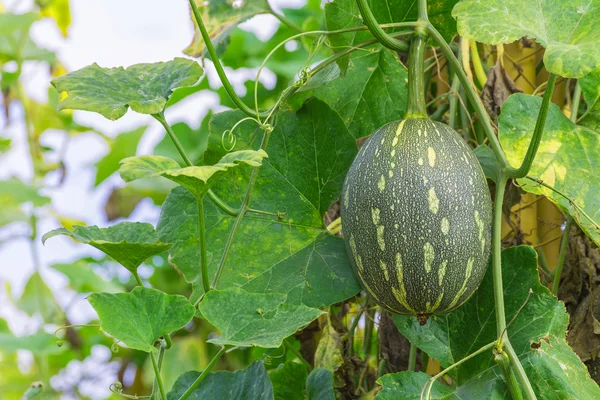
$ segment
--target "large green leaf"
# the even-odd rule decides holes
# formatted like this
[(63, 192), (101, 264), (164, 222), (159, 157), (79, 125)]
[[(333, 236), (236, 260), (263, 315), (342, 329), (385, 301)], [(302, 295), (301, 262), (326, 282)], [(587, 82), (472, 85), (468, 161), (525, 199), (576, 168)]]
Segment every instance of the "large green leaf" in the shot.
[[(600, 396), (600, 388), (590, 379), (585, 367), (565, 342), (568, 319), (563, 303), (558, 301), (539, 281), (535, 249), (525, 246), (508, 248), (503, 251), (502, 259), (505, 307), (507, 319), (511, 320), (528, 296), (528, 291), (533, 290), (528, 301), (508, 329), (508, 335), (514, 348), (522, 363), (539, 398), (555, 398), (555, 392), (569, 394), (565, 398), (595, 398)], [(412, 317), (396, 316), (395, 321), (400, 331), (413, 343), (446, 367), (496, 339), (495, 307), (493, 296), (492, 272), (490, 268), (477, 292), (459, 309), (447, 315), (434, 317), (423, 327)], [(506, 390), (506, 385), (490, 351), (469, 360), (454, 369), (451, 374), (459, 386), (456, 393), (460, 398), (471, 393), (480, 393), (476, 398), (485, 399), (504, 398)], [(412, 398), (418, 398), (423, 378), (400, 376), (393, 379), (402, 382), (413, 381)]]
[[(270, 13), (271, 10), (267, 0), (248, 0), (240, 2), (236, 4), (230, 0), (194, 0), (197, 5), (212, 43), (216, 47), (221, 47), (225, 45), (231, 32), (237, 25), (254, 16), (259, 14)], [(191, 14), (191, 18), (194, 24), (195, 31), (192, 43), (183, 51), (188, 55), (195, 57), (203, 56), (206, 50), (204, 41), (201, 36), (193, 14)]]
[(193, 317), (195, 310), (194, 306), (183, 296), (177, 295), (169, 295), (157, 290), (137, 286), (132, 292), (115, 294), (103, 293), (93, 293), (88, 298), (89, 302), (96, 311), (101, 321), (103, 330), (131, 348), (147, 352), (157, 351), (153, 344), (160, 337), (178, 330), (185, 326)]
[[(369, 5), (378, 23), (382, 24), (396, 22), (417, 21), (417, 1), (393, 0), (382, 1), (378, 0), (367, 0)], [(365, 26), (355, 0), (335, 0), (325, 5), (325, 14), (327, 30), (337, 30)], [(456, 35), (456, 21), (451, 17), (450, 12), (458, 0), (432, 0), (428, 2), (428, 15), (431, 22), (448, 42)], [(374, 37), (366, 30), (334, 35), (330, 36), (330, 41), (333, 46), (333, 50), (337, 52), (345, 50), (350, 46), (366, 41)], [(340, 64), (344, 71), (347, 64), (347, 58)], [(386, 30), (392, 33), (393, 30)]]
[(244, 150), (226, 154), (218, 163), (213, 165), (193, 166), (181, 168), (177, 162), (169, 158), (161, 156), (146, 156), (130, 157), (121, 161), (120, 176), (127, 182), (157, 176), (161, 176), (171, 180), (185, 187), (198, 199), (202, 198), (206, 192), (232, 169), (244, 164), (256, 167), (262, 164), (263, 159), (267, 157), (267, 153), (262, 149), (257, 151), (249, 150)]
[(96, 168), (96, 175), (94, 185), (97, 186), (119, 169), (119, 162), (123, 159), (127, 157), (135, 156), (139, 142), (147, 128), (146, 126), (142, 126), (130, 131), (122, 133), (115, 137), (111, 144), (110, 151), (101, 159), (95, 164)]
[[(525, 191), (544, 195), (573, 217), (577, 223), (596, 244), (600, 245), (600, 198), (597, 194), (600, 190), (600, 182), (597, 178), (600, 174), (600, 132), (572, 123), (555, 104), (551, 104), (548, 112), (546, 124), (540, 146), (529, 174), (556, 189), (573, 200), (574, 204), (568, 199), (534, 181), (520, 178), (519, 182)], [(522, 94), (514, 94), (504, 103), (499, 121), (499, 138), (509, 161), (514, 166), (518, 166), (522, 161), (529, 145), (542, 100), (538, 97)]]
[(222, 336), (208, 341), (215, 344), (241, 346), (256, 346), (268, 348), (277, 348), (281, 346), (284, 339), (311, 322), (322, 314), (320, 310), (302, 305), (286, 304), (287, 297), (285, 294), (265, 293), (251, 293), (239, 288), (230, 288), (222, 290), (213, 290), (207, 293), (198, 308), (204, 318), (219, 330)]
[(378, 128), (389, 122), (402, 119), (406, 111), (407, 101), (407, 71), (394, 54), (382, 49), (370, 52), (357, 52), (350, 58), (347, 71), (343, 76), (336, 63), (331, 64), (312, 78), (308, 86), (300, 88), (290, 101), (292, 108), (299, 109), (307, 98), (315, 97), (323, 101), (339, 114), (350, 132), (356, 138), (368, 136)]
[(176, 58), (172, 61), (147, 64), (136, 64), (126, 68), (101, 68), (96, 63), (55, 79), (51, 83), (61, 95), (61, 100), (58, 106), (59, 110), (72, 109), (96, 112), (111, 120), (119, 119), (126, 113), (129, 107), (136, 112), (144, 114), (157, 114), (163, 111), (167, 101), (173, 91), (178, 88), (190, 86), (196, 83), (203, 74), (203, 69), (194, 61), (182, 58)]
[(544, 65), (548, 71), (565, 77), (576, 78), (581, 77), (600, 66), (600, 32), (597, 28), (600, 21), (600, 0), (575, 0), (571, 1), (555, 0), (548, 0), (532, 2), (525, 2), (518, 0), (462, 0), (453, 8), (452, 15), (457, 19), (458, 31), (461, 36), (481, 42), (492, 44), (510, 43), (524, 36), (533, 38), (545, 48)]
[[(270, 158), (263, 162), (252, 196), (250, 207), (284, 214), (284, 219), (248, 214), (241, 222), (219, 284), (221, 288), (235, 286), (253, 292), (288, 293), (288, 302), (316, 307), (326, 306), (355, 295), (360, 289), (348, 260), (343, 241), (327, 233), (323, 225), (323, 215), (331, 204), (339, 197), (345, 174), (356, 152), (356, 144), (337, 114), (322, 102), (312, 100), (297, 113), (282, 113), (270, 138), (267, 150)], [(174, 189), (163, 205), (157, 229), (161, 238), (175, 245), (170, 251), (170, 260), (174, 267), (181, 271), (189, 282), (199, 283), (200, 276), (197, 231), (197, 202), (186, 190)], [(210, 201), (206, 200), (204, 205), (206, 225), (210, 233), (207, 238), (208, 263), (210, 276), (214, 275), (234, 218), (219, 211)], [(213, 119), (205, 163), (216, 162), (225, 152), (221, 145), (221, 133), (233, 126), (242, 117), (239, 112), (231, 111), (216, 115)], [(231, 180), (221, 180), (214, 190), (231, 204), (237, 206), (244, 197), (250, 171), (238, 170)], [(257, 146), (261, 135), (251, 123), (243, 122), (236, 131), (236, 150)]]
[[(216, 400), (273, 400), (273, 389), (267, 373), (262, 362), (255, 361), (243, 370), (238, 370), (234, 372), (224, 371), (213, 372), (209, 373), (199, 386), (191, 394), (188, 398), (190, 400), (203, 400), (207, 399)], [(181, 396), (199, 376), (201, 372), (189, 371), (180, 376), (175, 383), (172, 389), (167, 395), (167, 400), (178, 400)]]
[(308, 375), (306, 366), (302, 364), (292, 361), (287, 361), (275, 370), (269, 373), (269, 375), (274, 391), (274, 400), (305, 400), (304, 391), (305, 382)]
[(65, 235), (80, 243), (88, 244), (102, 251), (113, 258), (131, 272), (135, 272), (137, 269), (147, 258), (165, 251), (171, 247), (172, 244), (161, 242), (158, 238), (153, 226), (147, 223), (139, 223), (123, 222), (106, 228), (99, 228), (96, 226), (74, 226), (72, 231), (62, 228), (55, 229), (45, 234), (42, 238), (43, 244), (49, 238), (59, 235)]
[[(375, 399), (382, 400), (421, 400), (421, 391), (430, 376), (421, 372), (407, 372), (403, 371), (398, 373), (385, 375), (379, 378), (377, 382), (384, 388), (378, 394)], [(444, 385), (436, 382), (431, 391), (431, 399), (457, 400), (460, 399), (454, 392), (453, 388)], [(486, 395), (483, 393), (471, 393), (475, 396), (480, 395)], [(484, 397), (474, 397), (473, 398), (481, 399)]]

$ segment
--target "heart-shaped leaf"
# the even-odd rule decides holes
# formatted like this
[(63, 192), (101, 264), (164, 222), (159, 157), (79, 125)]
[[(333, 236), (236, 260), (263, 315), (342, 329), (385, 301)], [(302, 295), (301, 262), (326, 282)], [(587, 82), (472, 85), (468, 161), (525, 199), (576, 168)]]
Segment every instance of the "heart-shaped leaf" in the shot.
[(89, 66), (54, 79), (51, 83), (61, 95), (61, 100), (58, 106), (59, 110), (69, 109), (82, 110), (96, 112), (111, 120), (119, 119), (126, 113), (129, 107), (136, 112), (144, 114), (157, 114), (163, 111), (171, 94), (175, 89), (194, 85), (203, 74), (203, 69), (194, 61), (182, 58), (176, 58), (172, 61), (144, 64), (136, 64), (126, 68), (103, 68), (94, 63)]
[(209, 340), (209, 342), (223, 345), (248, 346), (256, 346), (268, 348), (276, 348), (281, 346), (283, 340), (321, 315), (323, 311), (303, 305), (286, 304), (287, 295), (283, 294), (250, 293), (240, 288), (231, 288), (222, 290), (213, 290), (207, 293), (199, 306), (199, 310), (204, 318), (218, 329), (222, 336), (218, 338)]
[(106, 228), (99, 228), (96, 226), (74, 226), (72, 231), (62, 228), (55, 229), (45, 234), (42, 238), (43, 244), (49, 238), (59, 235), (65, 235), (80, 243), (88, 244), (102, 251), (113, 258), (131, 272), (135, 272), (137, 269), (147, 258), (165, 251), (171, 247), (172, 244), (161, 242), (158, 238), (153, 226), (147, 223), (139, 223), (123, 222)]
[(169, 158), (157, 155), (151, 156), (146, 156), (130, 157), (122, 160), (120, 171), (121, 176), (126, 182), (130, 182), (134, 180), (158, 176), (162, 176), (175, 182), (185, 187), (198, 199), (202, 198), (207, 191), (221, 178), (230, 170), (244, 164), (256, 167), (261, 165), (263, 158), (267, 158), (267, 153), (262, 149), (257, 151), (249, 150), (238, 151), (225, 155), (216, 165), (194, 166), (181, 168), (177, 162)]
[(168, 295), (158, 290), (138, 286), (132, 292), (115, 294), (103, 293), (93, 293), (88, 298), (89, 302), (96, 311), (101, 321), (103, 330), (131, 348), (147, 352), (157, 351), (153, 344), (160, 337), (178, 330), (185, 326), (194, 316), (195, 308), (184, 296), (176, 295)]

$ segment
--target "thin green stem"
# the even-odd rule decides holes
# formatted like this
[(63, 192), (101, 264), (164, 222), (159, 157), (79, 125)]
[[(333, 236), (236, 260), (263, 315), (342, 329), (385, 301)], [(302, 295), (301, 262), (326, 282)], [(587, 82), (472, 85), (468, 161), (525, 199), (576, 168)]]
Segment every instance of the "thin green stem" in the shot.
[(305, 365), (309, 372), (313, 370), (313, 368), (311, 364), (305, 359), (299, 351), (295, 349), (291, 343), (290, 344), (288, 340), (284, 340), (284, 344), (287, 350), (288, 350), (295, 355), (298, 360), (299, 360)]
[(161, 397), (162, 400), (167, 400), (166, 395), (166, 393), (158, 365), (156, 356), (153, 351), (150, 354), (154, 371), (156, 380), (158, 384), (159, 393)]
[(484, 70), (478, 51), (477, 44), (474, 40), (469, 41), (469, 45), (471, 53), (471, 61), (473, 64), (475, 75), (480, 86), (480, 88), (484, 86), (487, 80), (487, 75)]
[(374, 325), (375, 308), (369, 310), (369, 304), (367, 301), (367, 307), (365, 315), (365, 324), (364, 333), (363, 348), (363, 352), (365, 359), (371, 356), (371, 351)]
[(352, 322), (352, 323), (348, 331), (348, 352), (350, 357), (354, 355), (354, 342), (355, 332), (363, 313), (363, 308), (362, 306), (359, 312), (355, 317)]
[(332, 233), (334, 233), (334, 229), (336, 231), (335, 233), (339, 232), (340, 229), (341, 231), (341, 217), (339, 217), (333, 221), (328, 225), (326, 229)]
[(510, 166), (505, 156), (499, 141), (492, 126), (483, 104), (479, 97), (472, 87), (460, 63), (449, 46), (441, 35), (433, 25), (429, 24), (426, 27), (428, 33), (431, 37), (438, 45), (452, 69), (456, 74), (462, 86), (469, 101), (472, 105), (481, 122), (491, 147), (495, 154), (498, 161), (503, 168)]
[(280, 14), (271, 9), (270, 13), (275, 17), (282, 23), (292, 29), (299, 32), (303, 32), (303, 30), (298, 26), (290, 20), (283, 15)]
[(132, 274), (134, 277), (139, 287), (144, 287), (143, 283), (137, 272), (137, 270), (133, 272), (132, 273)]
[[(216, 289), (225, 265), (234, 238), (244, 216), (248, 209), (249, 204), (253, 188), (259, 173), (259, 167), (254, 167), (252, 170), (245, 196), (240, 206), (238, 214), (230, 231), (216, 272), (212, 282), (211, 287)], [(260, 149), (265, 150), (267, 145), (270, 131), (266, 130), (263, 136)]]
[(581, 92), (581, 87), (577, 81), (576, 81), (575, 85), (576, 85), (572, 99), (572, 103), (570, 120), (574, 123), (577, 121), (577, 117), (579, 110), (581, 96), (582, 90)]
[(507, 353), (501, 349), (500, 352), (494, 351), (495, 354), (494, 359), (496, 363), (500, 368), (503, 374), (511, 396), (511, 400), (522, 400), (523, 396), (521, 390), (519, 386), (513, 370), (510, 365), (510, 359)]
[(521, 364), (519, 359), (510, 342), (507, 337), (504, 342), (504, 346), (505, 350), (508, 354), (514, 371), (524, 392), (525, 396), (528, 400), (537, 400), (537, 398), (529, 380)]
[[(492, 348), (495, 344), (495, 342), (491, 342), (464, 358), (451, 365), (447, 368), (443, 370), (429, 379), (424, 386), (421, 392), (420, 399), (429, 399), (431, 390), (433, 385), (435, 381), (455, 368), (463, 363), (476, 356)], [(422, 395), (425, 393), (425, 396)]]
[(424, 21), (429, 21), (428, 19), (427, 6), (427, 0), (418, 0), (418, 19)]
[(424, 59), (427, 46), (427, 40), (425, 36), (417, 33), (412, 39), (409, 52), (408, 61), (408, 100), (407, 111), (403, 119), (412, 118), (427, 118), (427, 113), (425, 108), (426, 100), (425, 102), (424, 72)]
[(569, 239), (569, 235), (573, 221), (573, 217), (567, 216), (566, 220), (566, 224), (565, 228), (563, 232), (562, 239), (559, 252), (559, 256), (558, 261), (555, 272), (554, 277), (552, 289), (552, 293), (556, 296), (558, 295), (559, 286), (563, 267), (567, 252)]
[(379, 25), (369, 7), (366, 0), (357, 0), (357, 4), (364, 22), (373, 36), (384, 46), (392, 50), (406, 53), (409, 49), (408, 45), (403, 41), (394, 38), (386, 33)]
[[(164, 359), (165, 350), (166, 350), (165, 346), (161, 345), (159, 349), (158, 362), (158, 367), (159, 375), (162, 368), (162, 364)], [(153, 385), (151, 399), (156, 399), (158, 395), (158, 391), (157, 393), (156, 389), (158, 386), (158, 380), (155, 376), (155, 379)]]
[(555, 85), (557, 76), (553, 74), (550, 74), (547, 83), (545, 91), (540, 109), (534, 130), (527, 152), (520, 167), (516, 169), (511, 167), (507, 169), (508, 176), (512, 178), (521, 178), (526, 176), (531, 168), (542, 137), (547, 115)]
[(456, 128), (456, 120), (458, 103), (458, 99), (460, 95), (458, 91), (460, 87), (460, 81), (458, 78), (457, 74), (454, 74), (452, 79), (451, 88), (451, 95), (449, 101), (449, 118), (448, 123), (451, 128), (454, 129)]
[(506, 174), (501, 174), (498, 180), (496, 186), (493, 215), (492, 260), (492, 266), (494, 294), (496, 316), (497, 332), (498, 339), (502, 340), (502, 338), (505, 334), (506, 320), (504, 304), (501, 258), (501, 243), (502, 237), (501, 233), (502, 219), (502, 210), (503, 198), (507, 181)]
[(210, 36), (205, 26), (198, 8), (194, 0), (189, 0), (189, 3), (208, 52), (215, 68), (224, 88), (233, 102), (234, 102), (241, 111), (250, 116), (255, 117), (264, 117), (269, 114), (262, 112), (257, 115), (254, 111), (243, 102), (236, 93), (233, 87), (229, 81), (225, 72), (221, 64), (215, 49), (212, 44)]
[(408, 366), (407, 370), (410, 371), (415, 371), (416, 364), (417, 348), (414, 344), (410, 343), (410, 349), (408, 362)]
[(203, 197), (197, 198), (198, 223), (199, 241), (199, 247), (201, 272), (201, 276), (203, 288), (206, 294), (210, 289), (208, 274), (207, 254), (206, 249), (206, 237), (204, 216), (203, 205)]
[(193, 164), (191, 160), (188, 156), (183, 147), (180, 141), (171, 127), (167, 122), (163, 112), (159, 112), (161, 113), (151, 115), (164, 127), (164, 128), (187, 166), (192, 166)]
[(183, 400), (187, 399), (200, 384), (204, 380), (208, 374), (212, 369), (217, 362), (226, 351), (225, 346), (219, 350), (219, 351), (202, 372), (184, 393), (180, 396), (178, 400)]

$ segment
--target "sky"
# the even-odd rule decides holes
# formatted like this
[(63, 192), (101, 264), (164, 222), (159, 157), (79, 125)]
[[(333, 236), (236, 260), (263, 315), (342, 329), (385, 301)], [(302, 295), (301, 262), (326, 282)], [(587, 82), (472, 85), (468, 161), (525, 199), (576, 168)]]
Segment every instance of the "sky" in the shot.
[[(190, 42), (193, 32), (186, 0), (148, 0), (144, 1), (104, 0), (100, 1), (70, 0), (72, 19), (68, 38), (63, 38), (53, 20), (47, 19), (35, 23), (31, 33), (33, 39), (39, 46), (53, 50), (68, 70), (72, 71), (96, 62), (102, 67), (128, 66), (132, 64), (165, 61), (184, 56), (182, 51)], [(67, 174), (64, 182), (58, 189), (46, 190), (42, 193), (50, 197), (55, 208), (62, 215), (85, 221), (87, 225), (108, 226), (103, 207), (109, 193), (116, 186), (124, 185), (117, 173), (104, 182), (97, 190), (93, 188), (95, 173), (93, 164), (109, 150), (104, 141), (92, 134), (83, 134), (74, 138), (68, 146), (65, 156)], [(12, 330), (17, 334), (34, 333), (40, 326), (41, 320), (28, 318), (13, 307), (8, 300), (9, 293), (15, 300), (21, 295), (24, 285), (34, 269), (29, 239), (16, 239), (0, 246), (0, 317), (7, 320)], [(99, 255), (91, 246), (76, 244), (64, 236), (52, 238), (43, 247), (39, 239), (45, 232), (59, 227), (57, 221), (46, 213), (41, 219), (35, 244), (40, 254), (41, 264), (40, 272), (62, 306), (71, 301), (74, 294), (65, 288), (67, 281), (61, 274), (48, 267), (54, 263), (73, 261), (85, 255)], [(10, 108), (11, 120), (7, 129), (4, 115), (0, 115), (0, 129), (3, 135), (13, 139), (12, 151), (0, 157), (0, 180), (15, 176), (28, 182), (32, 175), (20, 105), (15, 103)], [(138, 148), (138, 154), (148, 154), (163, 135), (162, 129), (152, 118), (129, 111), (124, 117), (116, 121), (110, 121), (95, 113), (76, 111), (75, 118), (78, 122), (94, 127), (110, 136), (147, 124), (148, 128)], [(224, 110), (213, 93), (199, 92), (166, 111), (167, 120), (172, 124), (181, 121), (196, 127), (211, 107), (215, 111)], [(46, 101), (50, 78), (46, 65), (32, 63), (23, 70), (22, 81), (28, 96), (38, 101)], [(273, 16), (265, 15), (256, 17), (242, 25), (243, 29), (253, 31), (262, 41), (268, 39), (276, 29), (277, 21)], [(96, 316), (84, 297), (79, 297), (68, 315), (73, 323), (84, 323)], [(157, 223), (159, 209), (145, 200), (127, 220)], [(235, 88), (243, 91), (243, 81), (255, 75), (255, 70), (226, 70)], [(5, 10), (20, 13), (30, 10), (34, 0), (0, 0)], [(54, 145), (62, 142), (64, 133), (50, 130), (43, 135), (43, 144)], [(271, 0), (273, 8), (302, 6), (306, 0)], [(0, 232), (0, 239), (26, 232), (25, 227), (14, 224)], [(220, 84), (210, 62), (206, 66), (210, 84), (217, 88)], [(57, 181), (57, 175), (49, 174), (44, 185), (50, 186)], [(265, 85), (271, 84), (267, 70)]]

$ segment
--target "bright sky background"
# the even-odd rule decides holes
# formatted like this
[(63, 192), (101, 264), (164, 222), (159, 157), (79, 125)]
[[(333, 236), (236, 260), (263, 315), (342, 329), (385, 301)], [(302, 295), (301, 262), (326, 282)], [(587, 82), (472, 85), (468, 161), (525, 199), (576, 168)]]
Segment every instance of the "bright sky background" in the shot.
[[(70, 71), (75, 70), (96, 62), (103, 67), (128, 66), (132, 64), (165, 61), (184, 56), (182, 51), (190, 42), (193, 32), (186, 0), (148, 0), (144, 1), (112, 0), (70, 0), (72, 19), (68, 38), (63, 38), (54, 22), (48, 19), (36, 23), (30, 33), (39, 46), (53, 50)], [(82, 134), (71, 141), (65, 157), (67, 174), (64, 184), (58, 189), (44, 191), (58, 211), (67, 216), (85, 221), (89, 225), (108, 226), (103, 208), (107, 197), (114, 186), (124, 185), (117, 173), (103, 183), (98, 190), (93, 188), (95, 172), (93, 164), (108, 151), (106, 144), (92, 134)], [(8, 284), (13, 298), (18, 299), (33, 268), (29, 240), (19, 239), (0, 246), (0, 317), (8, 320), (12, 330), (18, 334), (32, 333), (40, 328), (40, 321), (28, 318), (13, 307), (8, 300), (6, 288)], [(88, 254), (96, 254), (91, 247), (75, 244), (65, 237), (55, 237), (43, 247), (38, 237), (36, 243), (41, 259), (41, 274), (52, 289), (59, 303), (64, 306), (72, 298), (72, 293), (65, 289), (66, 281), (62, 275), (47, 267), (55, 262), (69, 262)], [(10, 128), (6, 129), (5, 115), (0, 115), (0, 127), (2, 135), (13, 139), (13, 147), (10, 153), (0, 156), (0, 180), (15, 176), (29, 182), (32, 173), (25, 138), (21, 106), (15, 103), (11, 107)], [(108, 121), (98, 114), (76, 111), (76, 121), (96, 128), (111, 136), (145, 124), (149, 126), (138, 148), (138, 154), (147, 154), (161, 138), (163, 131), (151, 117), (129, 112), (118, 121)], [(196, 127), (209, 109), (222, 110), (215, 95), (199, 92), (167, 111), (167, 119), (172, 124), (181, 120)], [(29, 96), (38, 101), (45, 101), (50, 78), (46, 65), (31, 63), (24, 71), (21, 79)], [(242, 25), (264, 40), (270, 37), (276, 28), (277, 20), (271, 16), (258, 16)], [(129, 220), (156, 223), (159, 210), (148, 201), (140, 204)], [(73, 323), (83, 323), (96, 315), (82, 297), (72, 309), (69, 316)], [(33, 0), (0, 0), (6, 11), (21, 13), (32, 8)], [(227, 71), (237, 89), (241, 83), (256, 73), (252, 70)], [(306, 0), (270, 0), (276, 11), (283, 7), (300, 7)], [(46, 132), (43, 136), (43, 144), (59, 144), (64, 136), (62, 132)], [(54, 218), (45, 218), (40, 223), (39, 236), (59, 226)], [(0, 232), (0, 239), (25, 232), (24, 227), (13, 223), (11, 233), (6, 229)], [(206, 66), (212, 86), (220, 85), (211, 66)], [(57, 176), (51, 174), (46, 181), (47, 185), (56, 182)]]

